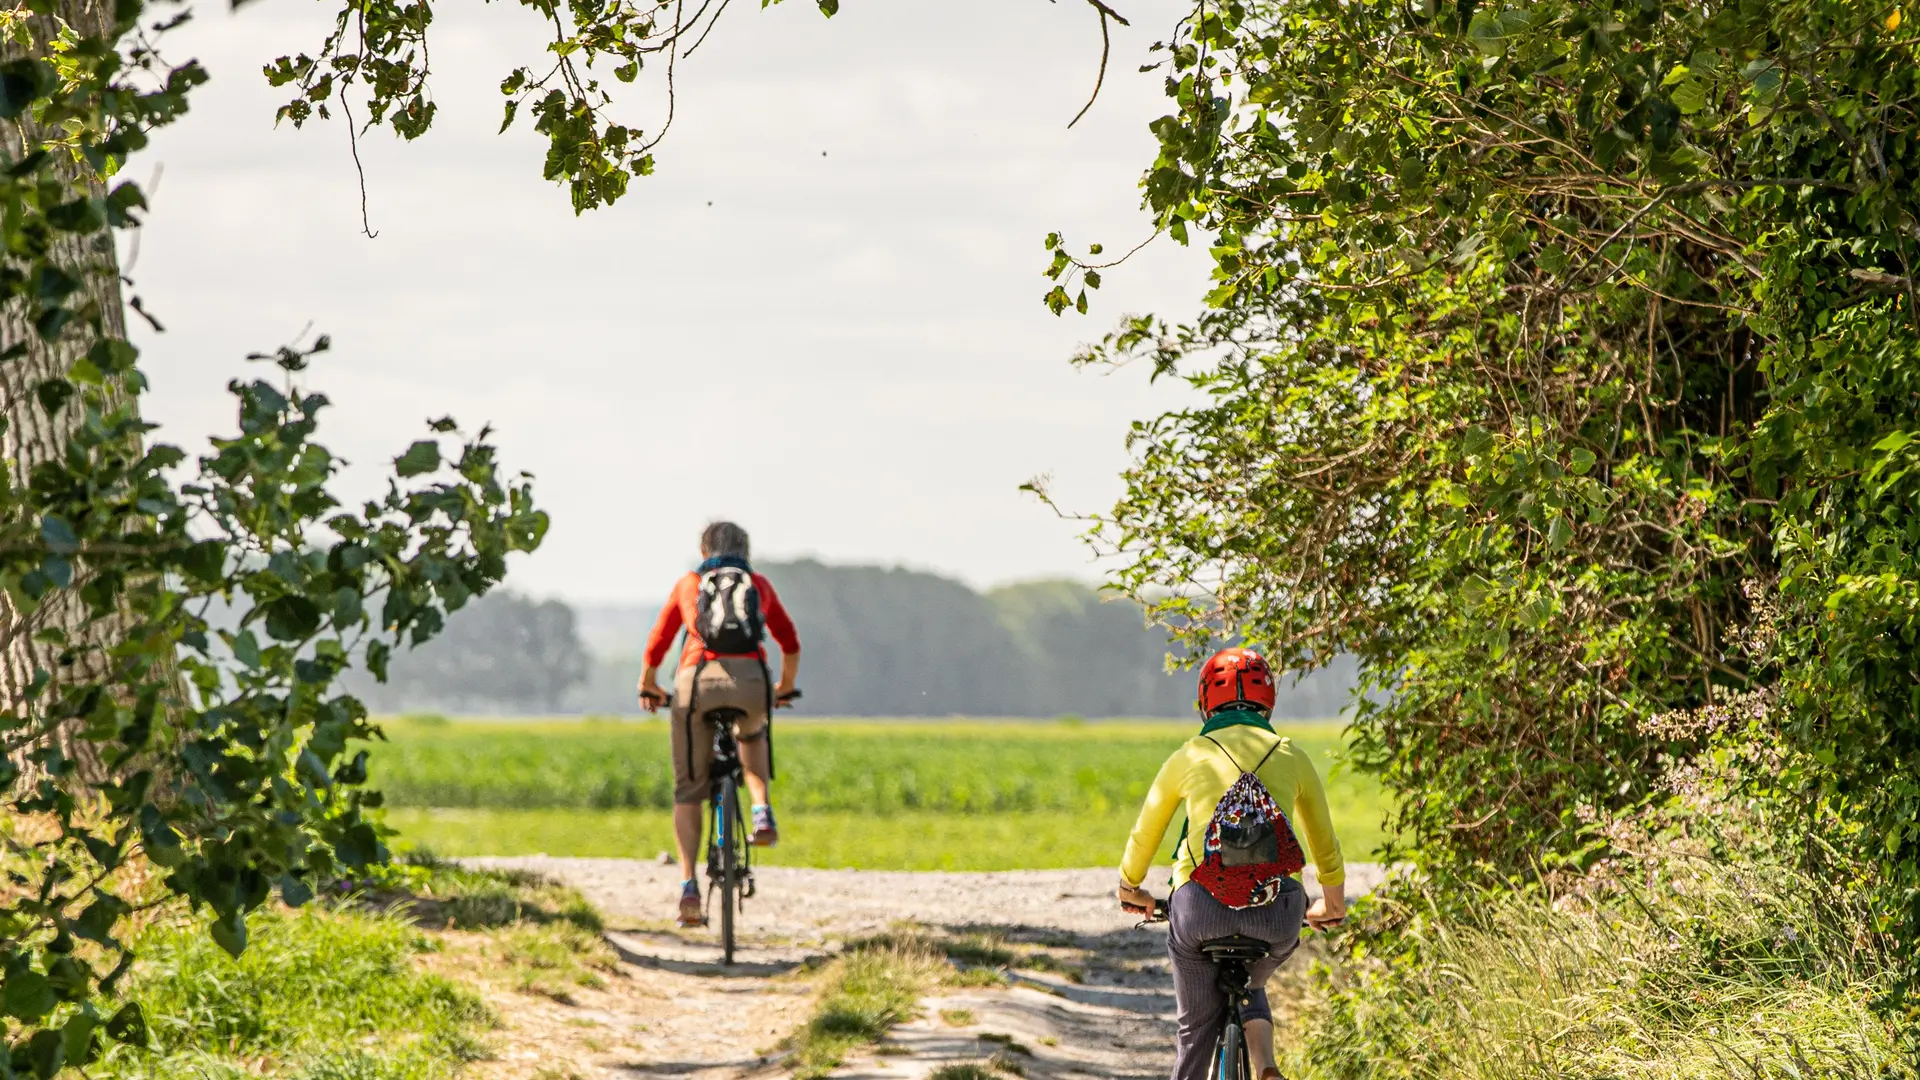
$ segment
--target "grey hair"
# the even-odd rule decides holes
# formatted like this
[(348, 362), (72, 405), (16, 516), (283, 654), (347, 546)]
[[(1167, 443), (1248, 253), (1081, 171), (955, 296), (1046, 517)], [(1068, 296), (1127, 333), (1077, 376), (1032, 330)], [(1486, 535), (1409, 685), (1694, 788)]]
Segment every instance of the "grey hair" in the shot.
[(727, 521), (715, 521), (706, 526), (701, 536), (700, 546), (703, 555), (707, 557), (730, 556), (745, 559), (749, 558), (750, 541), (747, 532), (737, 524)]

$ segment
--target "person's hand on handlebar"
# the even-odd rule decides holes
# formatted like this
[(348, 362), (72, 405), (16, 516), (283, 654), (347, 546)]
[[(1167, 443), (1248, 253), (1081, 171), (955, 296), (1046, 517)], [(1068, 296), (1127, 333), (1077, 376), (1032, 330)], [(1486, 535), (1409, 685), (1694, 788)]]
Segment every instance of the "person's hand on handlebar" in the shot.
[(1132, 914), (1151, 917), (1155, 909), (1155, 897), (1143, 887), (1132, 886), (1122, 882), (1116, 890), (1116, 895), (1122, 910)]
[(671, 702), (671, 694), (663, 689), (653, 679), (647, 678), (641, 681), (638, 688), (638, 703), (650, 712), (654, 712)]
[(1315, 901), (1305, 913), (1305, 920), (1312, 929), (1321, 930), (1340, 925), (1346, 917), (1346, 906), (1343, 887), (1337, 885), (1325, 889), (1321, 898)]
[(789, 708), (802, 696), (800, 690), (782, 682), (775, 687), (774, 702), (776, 708)]

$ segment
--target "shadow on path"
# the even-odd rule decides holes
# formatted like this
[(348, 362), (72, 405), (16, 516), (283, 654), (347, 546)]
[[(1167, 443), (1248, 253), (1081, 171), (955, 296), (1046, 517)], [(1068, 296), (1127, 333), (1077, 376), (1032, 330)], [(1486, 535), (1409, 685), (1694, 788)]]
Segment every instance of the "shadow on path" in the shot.
[(603, 936), (624, 963), (652, 969), (707, 978), (763, 979), (794, 971), (822, 955), (818, 952), (791, 948), (742, 946), (736, 948), (735, 961), (731, 966), (721, 963), (719, 946), (692, 945), (670, 935), (630, 931), (607, 931)]

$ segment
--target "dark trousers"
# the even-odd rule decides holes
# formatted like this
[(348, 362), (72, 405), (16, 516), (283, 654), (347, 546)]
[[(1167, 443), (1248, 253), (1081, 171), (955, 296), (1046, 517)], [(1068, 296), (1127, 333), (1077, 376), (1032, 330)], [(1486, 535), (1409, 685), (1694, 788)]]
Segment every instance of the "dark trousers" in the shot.
[(1288, 959), (1297, 947), (1306, 907), (1306, 895), (1297, 881), (1291, 881), (1270, 905), (1237, 910), (1220, 903), (1200, 885), (1188, 881), (1170, 898), (1168, 951), (1174, 973), (1178, 1027), (1177, 1046), (1173, 1080), (1209, 1080), (1213, 1052), (1227, 1019), (1229, 1002), (1219, 987), (1216, 966), (1199, 948), (1204, 941), (1238, 934), (1269, 943), (1269, 956), (1249, 966), (1251, 995), (1241, 1014), (1246, 1021), (1272, 1018), (1264, 986), (1269, 977)]

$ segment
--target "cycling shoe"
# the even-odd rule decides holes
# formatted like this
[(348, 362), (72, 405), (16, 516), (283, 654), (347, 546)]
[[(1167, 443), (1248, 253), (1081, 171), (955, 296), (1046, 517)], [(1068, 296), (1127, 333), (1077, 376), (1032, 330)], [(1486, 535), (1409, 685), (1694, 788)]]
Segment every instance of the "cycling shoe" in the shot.
[(753, 830), (750, 842), (755, 846), (768, 847), (776, 846), (778, 839), (778, 831), (770, 806), (753, 806), (752, 811)]
[(684, 882), (679, 903), (678, 922), (682, 927), (697, 927), (706, 925), (703, 901), (697, 882), (691, 880)]

